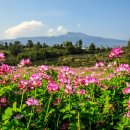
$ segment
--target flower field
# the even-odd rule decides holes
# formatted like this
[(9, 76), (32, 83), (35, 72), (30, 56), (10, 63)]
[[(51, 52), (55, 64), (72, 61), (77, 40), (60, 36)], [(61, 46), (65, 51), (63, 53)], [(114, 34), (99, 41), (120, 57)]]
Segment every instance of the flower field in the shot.
[(4, 64), (4, 60), (5, 58), (4, 53), (0, 52), (0, 63), (1, 61), (0, 70), (0, 126), (1, 130), (115, 130), (129, 130), (130, 128), (130, 68), (129, 64), (125, 63), (120, 63), (120, 59), (123, 55), (123, 50), (119, 47), (112, 49), (108, 56), (111, 60), (109, 64), (106, 64), (100, 61), (96, 63), (94, 67), (86, 68), (81, 67), (76, 69), (65, 66), (60, 67), (56, 68), (52, 66), (43, 65), (35, 67), (31, 67), (31, 61), (28, 59), (22, 59), (18, 66), (14, 67)]

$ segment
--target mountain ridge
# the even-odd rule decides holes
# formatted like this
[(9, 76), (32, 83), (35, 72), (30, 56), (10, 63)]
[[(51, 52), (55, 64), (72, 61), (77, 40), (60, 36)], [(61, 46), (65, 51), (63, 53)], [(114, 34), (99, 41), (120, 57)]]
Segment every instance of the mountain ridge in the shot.
[(26, 44), (28, 40), (32, 40), (34, 43), (39, 42), (43, 43), (43, 42), (51, 46), (54, 44), (59, 44), (64, 42), (65, 41), (69, 41), (73, 42), (73, 45), (77, 41), (81, 39), (83, 42), (83, 46), (87, 46), (91, 44), (92, 43), (93, 43), (97, 46), (107, 46), (111, 47), (118, 46), (126, 46), (128, 41), (127, 40), (123, 40), (110, 38), (106, 38), (98, 36), (94, 36), (88, 35), (84, 33), (80, 32), (68, 32), (68, 33), (56, 36), (42, 36), (26, 37), (21, 37), (13, 39), (10, 39), (0, 40), (2, 42), (10, 42), (19, 41), (23, 44)]

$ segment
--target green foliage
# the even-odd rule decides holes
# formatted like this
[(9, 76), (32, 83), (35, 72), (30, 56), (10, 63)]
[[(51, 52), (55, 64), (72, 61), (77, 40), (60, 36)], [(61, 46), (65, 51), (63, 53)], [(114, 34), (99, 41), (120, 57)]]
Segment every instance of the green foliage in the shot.
[(16, 56), (23, 51), (23, 49), (19, 41), (16, 41), (15, 43), (9, 46), (9, 49), (12, 55), (16, 55)]

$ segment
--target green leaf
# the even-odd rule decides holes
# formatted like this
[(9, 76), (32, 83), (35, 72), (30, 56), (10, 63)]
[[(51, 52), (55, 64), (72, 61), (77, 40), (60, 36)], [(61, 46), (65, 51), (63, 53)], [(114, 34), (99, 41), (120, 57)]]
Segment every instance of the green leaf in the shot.
[(17, 107), (15, 106), (17, 106), (17, 102), (14, 102), (13, 105), (13, 111), (17, 112), (15, 111), (17, 111)]
[(5, 111), (6, 116), (7, 115), (10, 115), (11, 117), (12, 113), (12, 108), (8, 107)]
[(10, 115), (8, 115), (4, 114), (3, 116), (2, 114), (2, 120), (4, 121), (10, 118)]
[(62, 113), (70, 111), (70, 104), (69, 104), (67, 105), (66, 106), (66, 107), (60, 110), (60, 112), (64, 112)]
[(67, 119), (72, 117), (72, 115), (68, 114), (66, 114), (63, 118), (63, 119)]
[(56, 109), (50, 109), (49, 114), (53, 113), (55, 110)]
[(12, 115), (12, 108), (9, 107), (5, 110), (5, 114), (2, 115), (2, 120), (6, 120), (10, 118)]
[(69, 129), (72, 130), (77, 130), (77, 126), (75, 122), (71, 122), (69, 126)]
[(73, 110), (69, 113), (72, 114), (76, 114), (76, 112), (77, 111)]

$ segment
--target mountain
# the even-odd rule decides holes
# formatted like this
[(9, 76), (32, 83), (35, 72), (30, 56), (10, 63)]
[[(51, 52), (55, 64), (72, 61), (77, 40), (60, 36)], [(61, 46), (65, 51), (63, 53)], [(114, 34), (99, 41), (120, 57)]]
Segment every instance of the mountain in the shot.
[(1, 40), (1, 42), (6, 42), (4, 41), (9, 42), (19, 41), (23, 44), (26, 44), (28, 40), (32, 40), (34, 43), (39, 42), (43, 43), (44, 42), (51, 46), (52, 45), (58, 43), (63, 43), (65, 41), (72, 41), (73, 43), (77, 43), (75, 42), (81, 39), (83, 41), (83, 45), (86, 46), (90, 45), (90, 43), (94, 43), (97, 46), (101, 46), (101, 45), (106, 47), (107, 46), (111, 47), (118, 46), (126, 46), (128, 41), (126, 40), (122, 40), (116, 39), (106, 38), (94, 36), (91, 36), (84, 33), (79, 32), (75, 33), (77, 32), (68, 32), (67, 34), (56, 36), (50, 36), (52, 37), (47, 36), (33, 37), (22, 37), (14, 39)]

